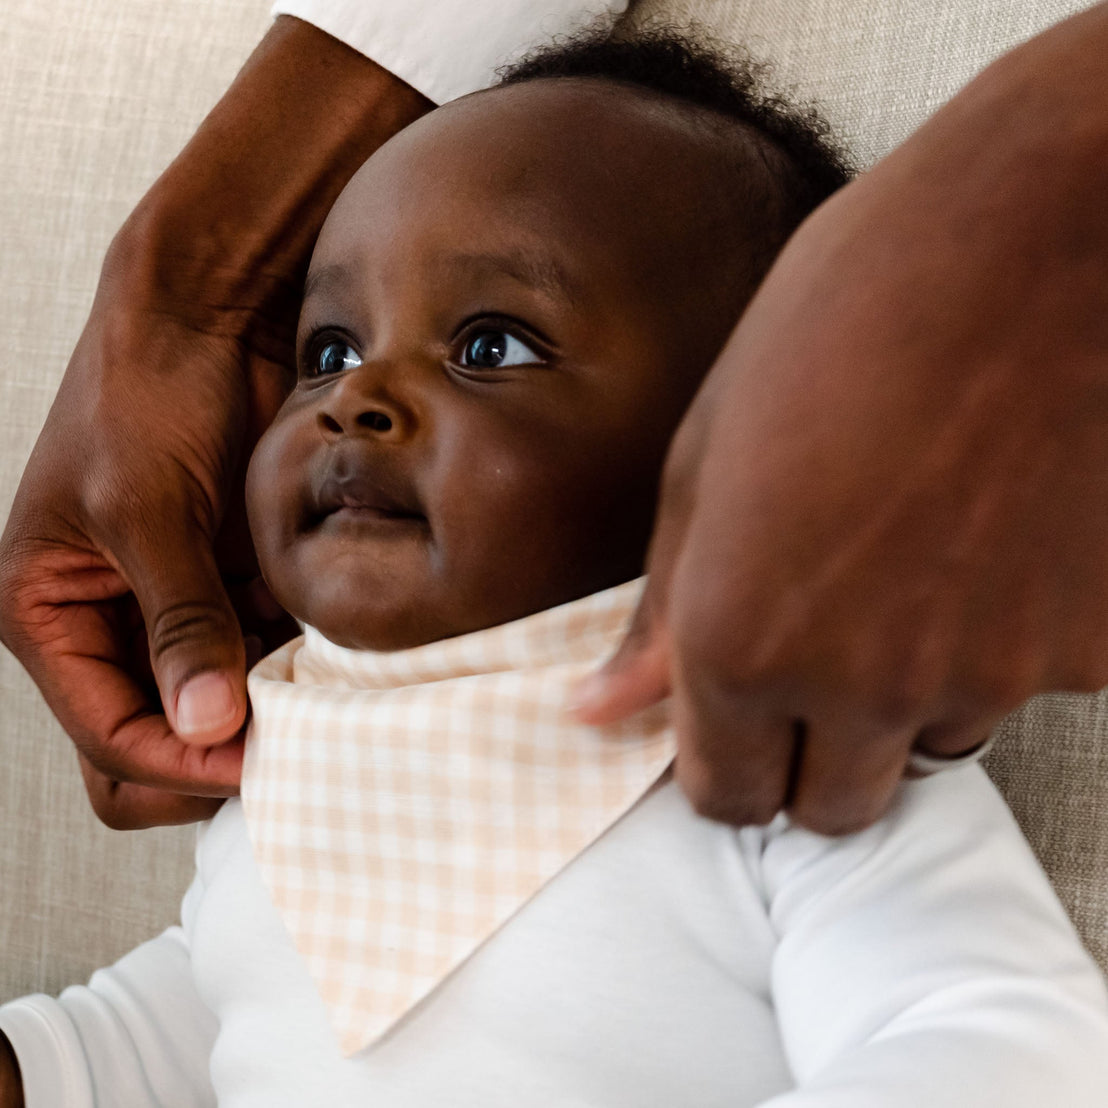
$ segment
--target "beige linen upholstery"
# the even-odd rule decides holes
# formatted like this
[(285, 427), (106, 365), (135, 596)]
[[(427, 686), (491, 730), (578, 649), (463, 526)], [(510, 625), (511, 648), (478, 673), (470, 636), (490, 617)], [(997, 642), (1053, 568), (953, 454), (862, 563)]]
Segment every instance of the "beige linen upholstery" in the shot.
[[(6, 518), (18, 479), (90, 306), (102, 256), (116, 227), (222, 93), (268, 24), (268, 0), (5, 0), (0, 17), (0, 471), (0, 517)], [(193, 832), (187, 829), (121, 835), (100, 827), (89, 809), (70, 744), (54, 723), (30, 681), (7, 651), (0, 651), (0, 999), (37, 989), (54, 992), (157, 932), (174, 919), (191, 870)]]
[[(6, 515), (19, 476), (90, 304), (100, 259), (113, 231), (227, 84), (267, 25), (268, 0), (6, 0), (0, 28), (0, 361), (0, 516)], [(71, 749), (14, 659), (0, 653), (0, 999), (35, 989), (55, 991), (170, 923), (191, 868), (190, 830), (113, 834), (98, 826), (85, 800)], [(1085, 4), (1064, 0), (643, 0), (634, 17), (691, 16), (724, 37), (747, 40), (756, 53), (776, 58), (781, 82), (819, 100), (863, 161), (885, 153), (994, 55)], [(990, 764), (1094, 952), (1108, 965), (1108, 703), (1101, 697), (1050, 697), (1033, 703), (1008, 721)]]

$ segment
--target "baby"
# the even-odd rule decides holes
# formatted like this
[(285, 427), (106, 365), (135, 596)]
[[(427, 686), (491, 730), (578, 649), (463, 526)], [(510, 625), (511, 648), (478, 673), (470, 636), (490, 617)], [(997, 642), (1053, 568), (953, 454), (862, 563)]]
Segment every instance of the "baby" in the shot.
[(905, 784), (892, 813), (870, 831), (832, 841), (778, 820), (740, 831), (697, 818), (664, 772), (674, 750), (664, 712), (602, 735), (566, 719), (560, 705), (573, 680), (610, 650), (635, 602), (666, 446), (697, 386), (776, 253), (803, 216), (847, 178), (816, 120), (756, 96), (750, 77), (663, 34), (623, 43), (597, 38), (547, 51), (494, 88), (435, 111), (383, 146), (345, 188), (321, 232), (307, 279), (297, 341), (299, 381), (251, 460), (249, 514), (264, 575), (277, 599), (307, 625), (306, 637), (263, 662), (251, 680), (256, 713), (243, 789), (200, 834), (197, 876), (175, 927), (59, 999), (29, 997), (0, 1009), (30, 1108), (91, 1105), (247, 1107), (545, 1105), (849, 1108), (1102, 1106), (1108, 1096), (1108, 1005), (1103, 984), (996, 794), (976, 766)]

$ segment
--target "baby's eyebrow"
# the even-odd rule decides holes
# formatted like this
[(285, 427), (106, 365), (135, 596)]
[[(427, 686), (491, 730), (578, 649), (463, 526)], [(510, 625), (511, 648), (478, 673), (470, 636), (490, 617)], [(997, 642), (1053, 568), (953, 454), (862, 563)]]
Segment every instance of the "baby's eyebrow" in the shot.
[[(576, 305), (582, 300), (581, 286), (556, 259), (520, 248), (499, 252), (446, 252), (436, 259), (436, 267), (450, 270), (461, 280), (474, 280), (494, 274), (504, 275), (527, 287), (544, 293), (553, 299)], [(350, 283), (350, 269), (338, 262), (323, 265), (310, 271), (305, 281), (303, 296), (304, 302), (317, 293), (325, 294), (333, 286), (341, 287)]]
[(554, 299), (575, 304), (581, 300), (580, 285), (555, 258), (517, 248), (502, 252), (456, 253), (444, 254), (441, 260), (443, 266), (457, 272), (462, 279), (499, 274), (505, 275), (525, 286), (543, 292)]
[(306, 300), (314, 293), (326, 290), (328, 286), (335, 284), (341, 284), (347, 281), (349, 277), (349, 270), (344, 266), (337, 263), (330, 263), (310, 271), (305, 280), (302, 299)]

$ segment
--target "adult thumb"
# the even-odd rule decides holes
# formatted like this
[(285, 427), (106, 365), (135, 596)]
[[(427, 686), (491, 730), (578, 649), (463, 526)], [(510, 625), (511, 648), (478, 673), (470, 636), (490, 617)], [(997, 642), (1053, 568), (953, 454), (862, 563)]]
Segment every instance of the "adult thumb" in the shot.
[(658, 511), (648, 553), (646, 583), (623, 641), (603, 666), (583, 679), (571, 694), (570, 710), (580, 721), (602, 727), (619, 721), (670, 696), (673, 661), (668, 623), (669, 589), (693, 511), (701, 456), (704, 451), (706, 411), (710, 413), (710, 381), (703, 386), (670, 444), (658, 502)]
[(583, 722), (600, 726), (615, 723), (667, 697), (671, 693), (672, 651), (666, 616), (670, 584), (694, 505), (694, 491), (702, 450), (703, 403), (698, 397), (675, 435), (665, 465), (654, 532), (648, 553), (646, 584), (628, 630), (613, 656), (598, 670), (584, 678), (571, 693), (570, 712)]
[(584, 677), (571, 694), (570, 712), (584, 723), (600, 726), (617, 722), (667, 697), (670, 692), (670, 666), (668, 642), (663, 622), (657, 616), (649, 578), (628, 630), (614, 654), (600, 669)]
[(208, 540), (192, 533), (176, 542), (163, 541), (156, 556), (149, 556), (129, 570), (128, 576), (146, 626), (150, 662), (169, 724), (185, 743), (210, 746), (231, 739), (241, 728), (246, 717), (245, 649), (240, 625), (222, 583)]

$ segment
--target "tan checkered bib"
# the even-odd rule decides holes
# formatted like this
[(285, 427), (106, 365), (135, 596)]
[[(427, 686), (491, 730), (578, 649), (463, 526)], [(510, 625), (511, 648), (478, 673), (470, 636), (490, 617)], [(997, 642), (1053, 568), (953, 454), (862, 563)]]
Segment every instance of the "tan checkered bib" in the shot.
[(659, 778), (673, 758), (674, 744), (664, 708), (653, 709), (625, 725), (602, 730), (577, 724), (565, 715), (571, 683), (604, 660), (621, 638), (641, 589), (641, 580), (502, 626), (397, 653), (360, 652), (337, 647), (312, 630), (261, 662), (248, 679), (254, 714), (242, 786), (242, 799), (257, 862), (269, 891), (327, 1006), (345, 1055), (370, 1046), (462, 963), (550, 879), (626, 812)]

